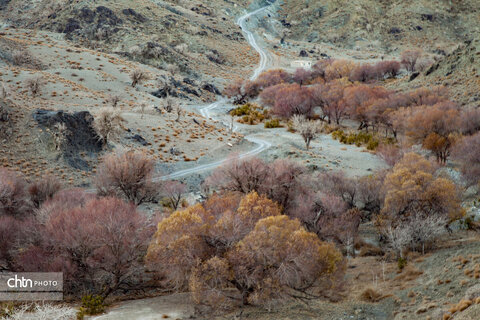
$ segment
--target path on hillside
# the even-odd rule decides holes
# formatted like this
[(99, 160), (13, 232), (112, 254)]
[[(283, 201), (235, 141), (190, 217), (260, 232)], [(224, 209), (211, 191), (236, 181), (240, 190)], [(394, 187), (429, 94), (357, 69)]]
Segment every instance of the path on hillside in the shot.
[[(229, 157), (209, 163), (195, 166), (191, 168), (181, 170), (155, 178), (154, 181), (173, 179), (213, 169), (233, 159), (240, 159), (256, 155), (266, 150), (271, 147), (271, 143), (263, 139), (250, 135), (246, 135), (244, 139), (253, 143), (256, 144), (256, 147), (246, 152), (240, 153), (233, 158)], [(248, 20), (253, 16), (266, 10), (271, 5), (268, 5), (246, 14), (237, 19), (237, 23), (243, 31), (250, 46), (256, 50), (260, 57), (260, 60), (258, 65), (250, 79), (255, 80), (267, 67), (272, 62), (272, 58), (270, 54), (266, 49), (261, 47), (256, 40), (254, 34), (248, 29), (247, 24)], [(208, 119), (216, 120), (222, 122), (222, 119), (211, 114), (211, 111), (223, 105), (228, 105), (229, 101), (222, 97), (215, 102), (199, 109), (201, 115)], [(239, 126), (234, 124), (233, 131), (237, 131)], [(223, 121), (226, 126), (229, 125)]]

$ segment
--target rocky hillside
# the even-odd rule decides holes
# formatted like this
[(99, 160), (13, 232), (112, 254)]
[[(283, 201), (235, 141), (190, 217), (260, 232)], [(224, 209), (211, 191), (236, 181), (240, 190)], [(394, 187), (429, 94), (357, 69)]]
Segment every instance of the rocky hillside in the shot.
[(470, 104), (474, 106), (478, 106), (480, 99), (480, 38), (467, 42), (456, 50), (432, 66), (420, 77), (415, 80), (415, 83), (425, 83), (429, 85), (444, 85), (448, 87), (455, 100), (465, 104)]
[(479, 34), (480, 1), (474, 0), (336, 0), (314, 1), (294, 0), (284, 2), (281, 13), (282, 20), (287, 38), (296, 39), (303, 39), (310, 42), (324, 42), (351, 48), (377, 47), (388, 53), (402, 46), (416, 46), (431, 51), (447, 50), (459, 43), (472, 38), (474, 34)]
[(201, 79), (206, 81), (214, 77), (226, 77), (232, 74), (242, 74), (246, 65), (245, 71), (249, 71), (248, 66), (256, 62), (257, 55), (245, 42), (240, 29), (235, 23), (235, 16), (247, 7), (246, 1), (180, 1), (176, 0), (160, 1), (135, 1), (123, 0), (111, 2), (106, 0), (94, 1), (52, 0), (44, 1), (21, 0), (3, 0), (1, 4), (0, 16), (6, 24), (29, 29), (35, 28), (64, 34), (65, 38), (83, 47), (118, 54), (129, 59), (164, 69), (171, 65), (177, 65), (179, 72), (186, 76)]

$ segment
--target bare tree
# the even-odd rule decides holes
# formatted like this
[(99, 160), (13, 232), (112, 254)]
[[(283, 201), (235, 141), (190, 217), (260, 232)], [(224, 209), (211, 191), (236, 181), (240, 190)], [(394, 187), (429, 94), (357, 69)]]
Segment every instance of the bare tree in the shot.
[(122, 133), (123, 129), (122, 122), (123, 124), (124, 120), (118, 112), (112, 108), (102, 108), (99, 113), (95, 116), (94, 127), (101, 141), (105, 146), (112, 139), (116, 138)]
[(421, 56), (421, 52), (418, 50), (405, 50), (401, 55), (401, 63), (405, 66), (406, 70), (410, 72), (414, 72), (416, 69), (417, 62), (418, 60)]
[(136, 88), (137, 84), (141, 83), (146, 80), (148, 80), (148, 76), (146, 72), (140, 69), (134, 69), (130, 74), (130, 78), (132, 81), (131, 86)]
[(176, 104), (174, 108), (175, 112), (177, 116), (176, 120), (174, 121), (179, 122), (181, 117), (181, 116), (185, 114), (185, 112), (182, 107), (179, 106), (181, 105)]
[(293, 115), (292, 120), (294, 129), (302, 136), (305, 142), (307, 150), (308, 150), (311, 142), (317, 135), (321, 128), (320, 124), (316, 121), (308, 120), (303, 116), (297, 115)]
[(170, 205), (173, 210), (177, 210), (179, 206), (181, 203), (182, 198), (186, 190), (186, 186), (182, 183), (178, 181), (167, 181), (162, 187), (162, 192), (168, 199), (168, 201)]
[(26, 79), (25, 81), (25, 85), (26, 87), (34, 97), (40, 94), (42, 86), (43, 86), (43, 79), (41, 76), (37, 76), (35, 77)]
[(52, 133), (55, 147), (55, 150), (60, 150), (64, 149), (67, 139), (68, 130), (65, 124), (66, 123), (61, 123), (59, 122), (55, 124), (54, 129)]
[(163, 105), (164, 110), (168, 113), (170, 113), (175, 109), (177, 104), (176, 103), (173, 99), (166, 97), (168, 98), (164, 100)]

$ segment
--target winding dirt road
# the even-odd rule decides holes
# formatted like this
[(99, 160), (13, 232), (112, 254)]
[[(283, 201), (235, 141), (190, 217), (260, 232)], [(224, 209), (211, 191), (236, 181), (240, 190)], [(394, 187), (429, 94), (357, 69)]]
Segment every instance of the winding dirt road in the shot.
[[(246, 152), (238, 154), (235, 158), (229, 157), (220, 160), (186, 169), (180, 170), (154, 179), (155, 181), (173, 179), (213, 169), (233, 159), (240, 159), (250, 157), (258, 154), (266, 150), (271, 147), (271, 143), (260, 138), (250, 135), (246, 135), (244, 139), (257, 145), (256, 147)], [(265, 49), (260, 46), (256, 40), (254, 34), (248, 29), (247, 24), (248, 20), (253, 16), (266, 10), (271, 5), (268, 5), (246, 14), (237, 19), (237, 23), (241, 28), (245, 35), (247, 40), (251, 47), (257, 51), (260, 57), (260, 62), (250, 79), (255, 80), (267, 67), (272, 60), (271, 54)], [(215, 102), (199, 109), (200, 114), (206, 118), (210, 118), (219, 121), (223, 121), (228, 127), (228, 124), (220, 118), (211, 114), (211, 111), (223, 105), (229, 104), (228, 100), (222, 97), (221, 97)], [(237, 131), (239, 126), (234, 124), (233, 131)]]

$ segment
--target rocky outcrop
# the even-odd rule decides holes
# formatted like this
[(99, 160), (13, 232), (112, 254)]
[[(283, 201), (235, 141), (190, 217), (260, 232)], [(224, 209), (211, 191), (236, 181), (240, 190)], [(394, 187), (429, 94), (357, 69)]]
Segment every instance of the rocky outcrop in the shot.
[(61, 149), (63, 157), (68, 164), (77, 169), (86, 170), (90, 169), (88, 163), (81, 157), (80, 153), (84, 153), (94, 157), (103, 149), (103, 145), (93, 127), (93, 116), (87, 111), (68, 113), (61, 111), (53, 111), (41, 109), (34, 110), (33, 117), (41, 129), (43, 129), (44, 135), (42, 140), (47, 141), (51, 140), (52, 133), (56, 131), (57, 124), (64, 124), (66, 129), (65, 132), (65, 142)]

